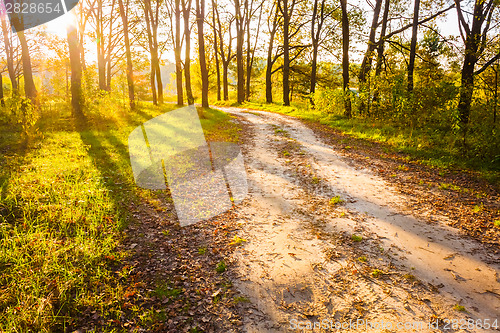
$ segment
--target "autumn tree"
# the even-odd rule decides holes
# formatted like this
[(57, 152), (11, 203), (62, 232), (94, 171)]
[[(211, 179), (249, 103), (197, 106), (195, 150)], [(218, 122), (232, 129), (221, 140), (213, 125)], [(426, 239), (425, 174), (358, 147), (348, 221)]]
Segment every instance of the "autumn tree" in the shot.
[(408, 68), (407, 78), (408, 76), (407, 89), (408, 93), (412, 93), (414, 86), (414, 72), (416, 52), (417, 41), (418, 25), (420, 6), (420, 0), (414, 0), (413, 24), (412, 27), (412, 34), (410, 46), (410, 50)]
[(22, 60), (24, 83), (24, 88), (26, 97), (30, 99), (33, 104), (36, 104), (37, 92), (33, 79), (32, 66), (30, 52), (29, 48), (28, 43), (25, 36), (24, 31), (18, 31), (17, 34), (21, 46), (22, 56)]
[(12, 42), (11, 43), (12, 35), (10, 28), (7, 26), (6, 17), (5, 15), (2, 15), (1, 20), (1, 24), (4, 44), (6, 56), (7, 68), (9, 77), (11, 82), (13, 95), (19, 94), (18, 93), (17, 75), (15, 68), (14, 46)]
[(67, 37), (71, 70), (71, 103), (74, 117), (83, 117), (83, 97), (81, 89), (82, 70), (81, 63), (81, 57), (78, 34), (75, 25), (69, 25), (67, 29)]
[(462, 9), (462, 2), (455, 0), (457, 14), (459, 21), (460, 34), (465, 45), (464, 58), (461, 73), (461, 78), (460, 97), (458, 107), (459, 119), (459, 123), (465, 134), (467, 126), (469, 122), (474, 85), (474, 75), (480, 73), (485, 70), (498, 59), (500, 58), (500, 51), (490, 59), (475, 73), (475, 66), (485, 50), (488, 40), (488, 34), (491, 28), (495, 26), (494, 19), (494, 14), (499, 5), (498, 1), (492, 0), (475, 0), (473, 9), (471, 14), (468, 10)]
[(226, 102), (229, 98), (229, 85), (228, 81), (229, 69), (230, 64), (235, 55), (232, 48), (234, 39), (232, 34), (233, 24), (235, 20), (235, 16), (231, 13), (227, 11), (222, 11), (223, 7), (218, 6), (217, 0), (213, 0), (212, 5), (213, 14), (215, 18), (215, 30), (217, 37), (217, 45), (213, 44), (216, 48), (215, 52), (220, 56), (222, 67), (222, 76), (223, 98)]
[(126, 58), (127, 66), (126, 72), (127, 76), (127, 82), (130, 108), (133, 109), (135, 108), (135, 97), (134, 86), (133, 69), (133, 65), (131, 51), (131, 47), (129, 37), (129, 29), (128, 31), (129, 24), (128, 19), (129, 11), (129, 7), (130, 1), (126, 0), (125, 5), (122, 0), (118, 0), (119, 7), (120, 11), (120, 15), (122, 20), (123, 33)]
[(184, 67), (185, 85), (188, 105), (194, 104), (194, 99), (192, 91), (191, 78), (191, 72), (190, 68), (191, 58), (190, 51), (191, 53), (191, 32), (190, 17), (192, 4), (192, 0), (181, 0), (182, 7), (182, 11), (184, 23), (184, 30), (185, 52)]
[(344, 99), (345, 117), (351, 118), (352, 115), (351, 104), (349, 86), (349, 41), (350, 37), (349, 30), (349, 20), (347, 6), (347, 0), (340, 0), (341, 4), (342, 18), (342, 34), (343, 38), (342, 47), (342, 69), (343, 85)]
[(208, 72), (206, 63), (205, 52), (204, 29), (205, 5), (205, 0), (196, 0), (196, 13), (198, 36), (199, 56), (200, 68), (202, 84), (202, 107), (207, 108), (209, 107), (208, 98)]

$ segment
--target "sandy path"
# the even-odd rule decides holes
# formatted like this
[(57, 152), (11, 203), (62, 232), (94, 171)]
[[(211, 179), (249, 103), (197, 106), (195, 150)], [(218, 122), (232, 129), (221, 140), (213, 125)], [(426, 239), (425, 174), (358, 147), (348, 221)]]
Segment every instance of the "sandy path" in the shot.
[[(253, 140), (249, 144), (245, 158), (250, 186), (250, 196), (239, 209), (241, 224), (239, 236), (247, 240), (236, 252), (233, 259), (238, 276), (233, 283), (256, 307), (246, 316), (245, 327), (247, 332), (290, 331), (298, 321), (304, 324), (325, 320), (343, 323), (352, 320), (364, 320), (373, 324), (383, 321), (394, 325), (398, 322), (432, 322), (436, 319), (496, 319), (500, 311), (500, 265), (483, 263), (494, 261), (479, 243), (465, 239), (453, 229), (442, 224), (429, 224), (414, 217), (405, 207), (406, 199), (370, 170), (354, 168), (331, 148), (321, 142), (310, 129), (295, 119), (267, 112), (229, 108), (218, 108), (244, 117), (247, 125), (253, 128)], [(344, 201), (344, 205), (331, 207), (327, 201), (338, 194)], [(296, 149), (287, 156), (279, 155), (288, 144)], [(380, 332), (380, 328), (365, 327), (357, 330)], [(351, 239), (352, 233), (363, 237), (362, 241), (356, 242)], [(467, 312), (459, 312), (453, 308), (458, 304), (464, 306)], [(466, 326), (462, 332), (480, 331)], [(432, 331), (424, 327), (421, 332)]]

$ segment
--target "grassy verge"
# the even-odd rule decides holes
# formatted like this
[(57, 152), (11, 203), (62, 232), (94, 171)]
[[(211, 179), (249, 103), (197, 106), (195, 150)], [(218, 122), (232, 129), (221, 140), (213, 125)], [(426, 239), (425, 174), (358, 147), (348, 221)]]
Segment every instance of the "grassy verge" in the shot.
[[(341, 116), (329, 114), (300, 105), (286, 107), (278, 104), (272, 104), (249, 102), (240, 106), (247, 108), (280, 113), (329, 126), (338, 130), (345, 134), (356, 138), (383, 144), (387, 152), (394, 151), (405, 153), (419, 162), (440, 169), (464, 169), (477, 171), (481, 177), (494, 184), (500, 184), (500, 160), (488, 160), (473, 158), (464, 154), (460, 145), (456, 142), (457, 138), (448, 132), (437, 128), (413, 129), (393, 123), (368, 119), (348, 119)], [(230, 105), (236, 107), (236, 103), (222, 102), (221, 106)]]
[[(144, 103), (134, 112), (129, 112), (113, 102), (102, 100), (88, 114), (88, 123), (76, 127), (67, 107), (62, 105), (43, 112), (39, 126), (44, 136), (28, 148), (21, 144), (20, 128), (5, 121), (5, 111), (0, 124), (0, 332), (43, 332), (62, 331), (71, 326), (82, 313), (98, 313), (109, 318), (119, 318), (126, 294), (125, 278), (129, 273), (126, 268), (118, 269), (127, 252), (117, 249), (129, 219), (127, 205), (151, 194), (135, 186), (128, 155), (127, 141), (129, 133), (140, 124), (175, 107), (171, 105), (157, 107)], [(208, 139), (220, 141), (238, 141), (238, 127), (227, 114), (214, 110), (205, 110), (201, 121)]]

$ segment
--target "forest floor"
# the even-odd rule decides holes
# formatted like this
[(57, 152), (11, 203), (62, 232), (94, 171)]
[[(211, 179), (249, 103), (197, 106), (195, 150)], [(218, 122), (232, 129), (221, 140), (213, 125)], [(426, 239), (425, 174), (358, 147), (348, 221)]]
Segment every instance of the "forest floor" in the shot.
[[(217, 107), (223, 111), (233, 114), (243, 126), (243, 147), (249, 185), (249, 197), (233, 211), (240, 246), (227, 254), (228, 276), (236, 290), (250, 301), (241, 314), (244, 332), (283, 332), (316, 324), (314, 332), (327, 331), (326, 326), (362, 320), (375, 326), (358, 327), (357, 331), (385, 331), (376, 323), (392, 323), (387, 332), (412, 330), (395, 328), (396, 323), (434, 323), (439, 319), (439, 329), (464, 332), (484, 331), (467, 324), (477, 320), (494, 322), (500, 312), (500, 228), (493, 223), (500, 209), (498, 189), (470, 174), (438, 172), (412, 162), (405, 156), (385, 152), (381, 145), (350, 138), (330, 128), (311, 123), (307, 124), (287, 116), (256, 110)], [(433, 331), (427, 325), (414, 331)]]
[[(155, 107), (146, 103), (134, 112), (92, 113), (84, 127), (75, 126), (68, 110), (60, 115), (59, 108), (44, 114), (40, 127), (42, 133), (31, 148), (19, 149), (17, 129), (5, 122), (0, 129), (0, 239), (2, 243), (1, 269), (0, 331), (70, 332), (249, 332), (328, 331), (327, 326), (343, 325), (344, 331), (385, 332), (432, 331), (438, 321), (440, 330), (450, 332), (474, 332), (478, 326), (493, 328), (500, 309), (500, 189), (468, 171), (430, 168), (382, 144), (354, 138), (329, 127), (270, 112), (238, 108), (216, 107), (232, 116), (212, 109), (203, 111), (201, 121), (207, 141), (236, 141), (242, 148), (250, 191), (244, 201), (221, 215), (186, 227), (180, 227), (170, 193), (137, 188), (130, 166), (127, 139), (131, 131), (145, 121), (175, 108), (175, 104)], [(408, 323), (406, 328), (396, 328), (396, 323)]]

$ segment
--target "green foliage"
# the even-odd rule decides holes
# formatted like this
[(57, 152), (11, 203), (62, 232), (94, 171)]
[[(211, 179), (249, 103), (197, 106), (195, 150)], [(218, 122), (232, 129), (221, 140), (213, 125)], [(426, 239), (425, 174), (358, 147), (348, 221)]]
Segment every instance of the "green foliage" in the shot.
[(329, 204), (333, 206), (339, 204), (343, 203), (344, 201), (341, 197), (337, 195), (338, 196), (333, 197), (329, 200)]
[(377, 278), (381, 277), (384, 273), (383, 271), (379, 269), (376, 269), (372, 271), (371, 274), (372, 277)]
[(18, 95), (12, 97), (8, 100), (6, 104), (6, 108), (10, 109), (11, 117), (21, 126), (22, 130), (22, 135), (26, 141), (31, 141), (40, 133), (37, 126), (37, 122), (39, 119), (39, 115), (37, 111), (35, 106), (31, 103), (30, 99)]
[[(131, 269), (120, 267), (128, 253), (118, 246), (122, 239), (122, 231), (132, 217), (128, 211), (129, 203), (148, 202), (155, 199), (156, 193), (136, 188), (130, 165), (127, 146), (128, 135), (139, 124), (172, 109), (175, 105), (154, 106), (149, 104), (138, 104), (138, 111), (130, 112), (126, 107), (108, 118), (105, 105), (114, 105), (112, 97), (102, 96), (98, 107), (89, 115), (90, 125), (83, 129), (76, 130), (71, 117), (71, 111), (65, 102), (40, 108), (40, 129), (44, 134), (35, 147), (20, 149), (18, 143), (22, 129), (20, 125), (13, 126), (4, 120), (0, 121), (0, 150), (9, 149), (8, 157), (0, 154), (0, 265), (2, 272), (0, 279), (0, 332), (59, 332), (76, 323), (84, 311), (91, 309), (107, 321), (120, 320), (123, 300), (131, 295), (127, 285)], [(206, 112), (207, 136), (221, 136), (212, 132), (224, 128), (232, 128), (231, 118), (219, 111)], [(14, 114), (9, 107), (1, 108), (0, 115), (10, 121), (19, 119), (13, 115), (27, 113), (25, 123), (34, 123), (27, 110), (30, 104), (14, 104)], [(168, 285), (159, 285), (152, 293), (174, 299), (180, 296), (180, 291)], [(165, 313), (147, 312), (139, 314), (144, 326), (165, 317)], [(102, 122), (97, 128), (91, 124), (98, 118)], [(237, 140), (237, 130), (231, 129), (232, 137)], [(215, 124), (214, 117), (220, 122)]]
[(351, 237), (351, 240), (355, 242), (361, 242), (363, 238), (361, 237), (363, 236), (353, 234)]
[(221, 273), (225, 272), (227, 267), (224, 261), (222, 259), (216, 266), (215, 271), (216, 269), (216, 272), (221, 274)]
[(230, 245), (241, 245), (245, 242), (247, 242), (247, 240), (239, 237), (235, 235), (233, 238), (233, 239), (230, 243)]
[(321, 112), (334, 115), (344, 115), (343, 92), (341, 88), (333, 89), (325, 88), (327, 89), (320, 89), (315, 92), (312, 97), (316, 109)]
[(367, 260), (366, 256), (362, 256), (357, 259), (361, 262), (367, 262)]

